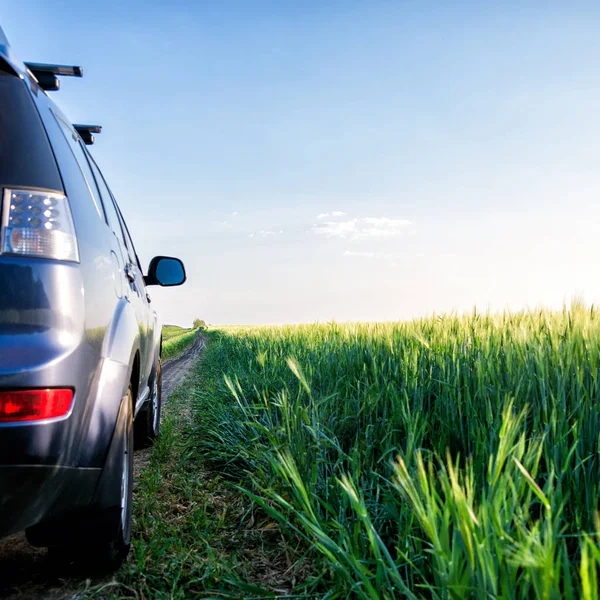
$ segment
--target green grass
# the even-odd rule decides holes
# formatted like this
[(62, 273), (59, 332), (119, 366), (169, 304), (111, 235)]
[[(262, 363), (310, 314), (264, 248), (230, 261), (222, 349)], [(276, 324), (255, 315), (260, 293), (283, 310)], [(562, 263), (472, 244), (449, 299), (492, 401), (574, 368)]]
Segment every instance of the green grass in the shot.
[(163, 360), (167, 360), (176, 358), (182, 354), (193, 342), (198, 332), (198, 329), (184, 329), (173, 326), (163, 327), (162, 356)]
[(176, 337), (193, 330), (193, 328), (183, 328), (179, 326), (171, 325), (164, 325), (162, 328), (162, 333), (163, 341), (166, 341), (174, 337)]
[(597, 568), (600, 562), (597, 512), (600, 495), (600, 414), (598, 384), (600, 361), (600, 317), (596, 310), (576, 305), (557, 314), (543, 311), (498, 315), (442, 316), (407, 323), (240, 328), (212, 331), (205, 355), (205, 381), (194, 393), (195, 451), (213, 469), (236, 481), (262, 510), (280, 523), (289, 563), (302, 574), (297, 580), (322, 598), (591, 598), (598, 598)]
[(210, 390), (214, 376), (209, 365), (201, 358), (195, 369), (166, 402), (160, 437), (152, 447), (147, 464), (143, 466), (134, 486), (134, 520), (131, 551), (127, 562), (113, 577), (81, 582), (73, 596), (85, 600), (119, 600), (123, 599), (180, 600), (191, 598), (265, 598), (265, 584), (280, 588), (290, 587), (291, 576), (284, 574), (288, 567), (278, 525), (230, 484), (224, 482), (218, 473), (205, 470), (194, 449), (195, 439), (190, 430), (191, 388)]

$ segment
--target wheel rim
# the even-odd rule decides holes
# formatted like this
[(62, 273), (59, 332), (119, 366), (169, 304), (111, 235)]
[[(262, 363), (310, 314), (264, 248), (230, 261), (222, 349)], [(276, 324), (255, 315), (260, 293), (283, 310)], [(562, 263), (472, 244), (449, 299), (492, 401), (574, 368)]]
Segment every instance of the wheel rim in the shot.
[(121, 487), (121, 516), (122, 530), (125, 532), (127, 528), (128, 511), (129, 493), (129, 454), (126, 450), (123, 455), (123, 463)]
[(153, 429), (156, 433), (158, 427), (159, 419), (159, 406), (158, 383), (158, 375), (157, 375), (154, 382), (153, 387), (152, 403), (153, 409)]

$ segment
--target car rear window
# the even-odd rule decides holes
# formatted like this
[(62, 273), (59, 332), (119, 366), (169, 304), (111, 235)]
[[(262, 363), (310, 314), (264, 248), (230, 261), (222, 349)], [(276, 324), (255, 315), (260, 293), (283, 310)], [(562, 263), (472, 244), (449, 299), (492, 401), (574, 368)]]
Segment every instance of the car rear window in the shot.
[(39, 115), (25, 83), (16, 76), (0, 72), (0, 187), (30, 187), (47, 189), (62, 192), (63, 186), (53, 153)]

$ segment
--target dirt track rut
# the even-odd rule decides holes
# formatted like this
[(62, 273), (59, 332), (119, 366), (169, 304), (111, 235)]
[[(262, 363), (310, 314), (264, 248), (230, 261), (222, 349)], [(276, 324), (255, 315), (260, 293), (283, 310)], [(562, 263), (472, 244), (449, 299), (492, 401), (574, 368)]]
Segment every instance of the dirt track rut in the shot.
[(163, 363), (162, 379), (162, 390), (163, 398), (167, 398), (187, 374), (205, 345), (205, 340), (201, 333), (195, 339), (194, 343), (177, 359)]

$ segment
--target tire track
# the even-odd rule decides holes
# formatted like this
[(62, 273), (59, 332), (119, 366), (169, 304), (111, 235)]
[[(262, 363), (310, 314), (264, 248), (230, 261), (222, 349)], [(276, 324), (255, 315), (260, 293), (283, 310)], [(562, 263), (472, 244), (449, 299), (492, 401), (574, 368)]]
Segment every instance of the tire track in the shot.
[(205, 346), (205, 337), (199, 332), (192, 345), (186, 349), (180, 357), (164, 362), (162, 368), (162, 390), (163, 398), (167, 399), (170, 394), (185, 377), (195, 363), (198, 356)]

